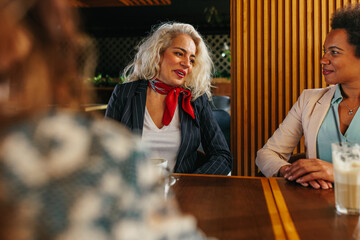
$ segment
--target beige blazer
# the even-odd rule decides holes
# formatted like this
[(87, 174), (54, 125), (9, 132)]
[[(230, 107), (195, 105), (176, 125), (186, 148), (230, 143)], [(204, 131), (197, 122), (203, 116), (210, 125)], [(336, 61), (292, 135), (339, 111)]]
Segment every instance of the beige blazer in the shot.
[(277, 176), (279, 169), (283, 166), (289, 164), (288, 161), (293, 151), (298, 144), (303, 134), (305, 139), (306, 157), (311, 159), (317, 157), (316, 141), (318, 132), (322, 122), (325, 117), (336, 89), (336, 85), (325, 88), (304, 90), (301, 95), (291, 109), (284, 120), (279, 126), (272, 136), (262, 148), (257, 152), (256, 163), (263, 174), (268, 177)]

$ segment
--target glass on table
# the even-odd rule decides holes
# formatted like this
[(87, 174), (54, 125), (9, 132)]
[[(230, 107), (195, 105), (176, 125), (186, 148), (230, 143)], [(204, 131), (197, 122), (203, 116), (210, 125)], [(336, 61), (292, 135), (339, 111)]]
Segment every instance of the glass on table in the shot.
[(344, 142), (342, 143), (332, 143), (332, 158), (334, 170), (335, 188), (335, 199), (336, 209), (338, 213), (343, 214), (360, 214), (360, 145), (355, 143), (350, 143)]
[(156, 159), (150, 159), (151, 163), (155, 166), (155, 173), (156, 173), (159, 180), (159, 183), (164, 192), (164, 196), (166, 200), (167, 197), (169, 192), (170, 187), (175, 184), (176, 180), (171, 174), (173, 174), (168, 166), (168, 161), (165, 159), (158, 158)]

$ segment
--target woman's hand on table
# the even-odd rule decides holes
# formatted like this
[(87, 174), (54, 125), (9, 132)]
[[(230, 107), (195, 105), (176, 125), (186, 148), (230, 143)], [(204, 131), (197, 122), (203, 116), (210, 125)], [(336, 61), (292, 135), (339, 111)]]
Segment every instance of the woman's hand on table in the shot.
[(295, 181), (300, 184), (306, 187), (310, 185), (311, 186), (316, 189), (322, 188), (323, 189), (327, 189), (332, 188), (332, 182), (334, 182), (333, 166), (331, 163), (318, 159), (299, 159), (291, 165), (284, 166), (280, 170), (280, 175), (283, 171), (283, 177), (290, 181)]
[(319, 180), (314, 180), (307, 182), (300, 183), (302, 186), (307, 187), (310, 185), (312, 187), (316, 189), (322, 188), (323, 189), (329, 189), (333, 188), (332, 182), (326, 181), (327, 180), (317, 179)]

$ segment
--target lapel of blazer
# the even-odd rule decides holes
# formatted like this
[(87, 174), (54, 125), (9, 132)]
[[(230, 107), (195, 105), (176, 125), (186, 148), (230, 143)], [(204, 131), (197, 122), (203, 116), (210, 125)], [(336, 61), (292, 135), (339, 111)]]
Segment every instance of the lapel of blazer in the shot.
[(199, 125), (196, 123), (200, 120), (198, 120), (199, 117), (194, 102), (191, 102), (191, 106), (192, 105), (194, 110), (195, 120), (192, 119), (191, 117), (187, 116), (187, 114), (182, 108), (183, 95), (181, 94), (178, 101), (178, 105), (180, 116), (181, 135), (181, 139), (178, 156), (177, 159), (174, 169), (175, 172), (179, 169), (180, 172), (182, 168), (181, 165), (187, 160), (185, 157), (187, 152), (186, 151), (187, 146), (192, 143), (188, 143), (193, 139), (189, 139), (190, 137), (190, 132), (189, 132), (192, 128), (192, 120), (193, 122), (194, 120), (196, 125)]
[(335, 85), (330, 87), (330, 88), (321, 98), (317, 100), (313, 109), (313, 112), (309, 120), (308, 136), (307, 138), (308, 144), (307, 144), (309, 156), (306, 157), (311, 158), (309, 159), (318, 157), (317, 156), (316, 140), (319, 129), (328, 111), (331, 101), (332, 98), (336, 89), (336, 85)]
[(187, 124), (188, 124), (186, 120), (187, 119), (184, 115), (185, 113), (186, 112), (182, 110), (182, 96), (181, 94), (178, 101), (178, 105), (180, 118), (181, 136), (180, 145), (177, 160), (175, 164), (174, 171), (176, 172), (177, 169), (179, 169), (183, 161), (185, 153), (185, 144), (184, 142), (187, 137), (187, 132), (184, 130), (187, 129)]
[(132, 112), (132, 128), (133, 132), (137, 134), (142, 135), (143, 126), (144, 120), (145, 108), (146, 104), (146, 100), (148, 81), (146, 80), (138, 80), (139, 84), (135, 91), (134, 96), (134, 97), (131, 103), (133, 105), (131, 106)]

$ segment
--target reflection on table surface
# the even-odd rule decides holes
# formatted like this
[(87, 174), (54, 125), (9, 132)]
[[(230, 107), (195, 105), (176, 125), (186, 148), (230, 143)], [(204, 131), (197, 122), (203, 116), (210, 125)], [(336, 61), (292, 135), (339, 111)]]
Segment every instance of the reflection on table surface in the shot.
[[(358, 234), (358, 227), (357, 227), (359, 216), (343, 215), (337, 214), (335, 207), (334, 189), (324, 190), (318, 190), (303, 187), (295, 183), (287, 181), (281, 178), (269, 178), (270, 183), (277, 206), (279, 206), (279, 211), (280, 215), (283, 220), (285, 230), (288, 235), (302, 239), (352, 239), (353, 234)], [(291, 225), (292, 223), (295, 229), (291, 231)], [(286, 221), (287, 215), (291, 218)], [(360, 238), (360, 230), (359, 232), (359, 240)]]
[(266, 178), (233, 177), (202, 175), (196, 175), (174, 174), (176, 182), (172, 187), (181, 209), (186, 213), (194, 215), (197, 219), (199, 228), (203, 230), (207, 236), (216, 237), (219, 239), (276, 239), (274, 235), (284, 236), (279, 216), (274, 202), (271, 195), (270, 187)]
[(177, 182), (171, 187), (178, 201), (180, 207), (184, 212), (194, 215), (198, 222), (198, 226), (208, 236), (220, 239), (355, 239), (352, 237), (360, 236), (360, 229), (358, 225), (359, 216), (343, 215), (337, 214), (335, 208), (334, 190), (318, 190), (303, 187), (298, 184), (279, 178), (245, 177), (178, 174), (173, 174)]

